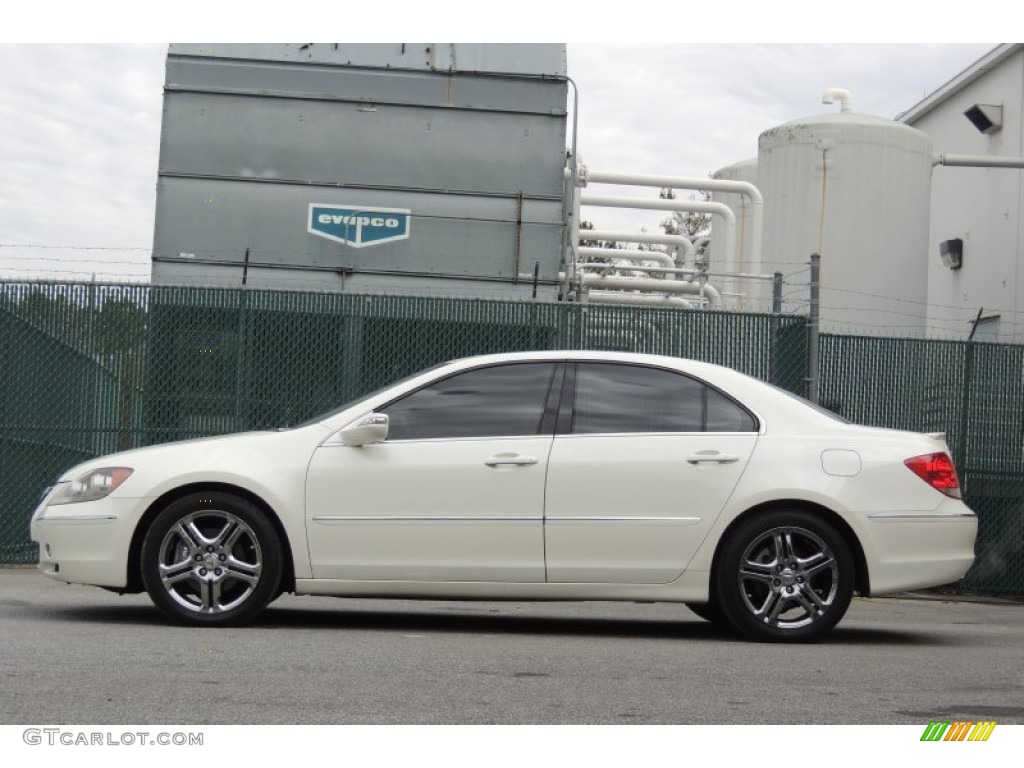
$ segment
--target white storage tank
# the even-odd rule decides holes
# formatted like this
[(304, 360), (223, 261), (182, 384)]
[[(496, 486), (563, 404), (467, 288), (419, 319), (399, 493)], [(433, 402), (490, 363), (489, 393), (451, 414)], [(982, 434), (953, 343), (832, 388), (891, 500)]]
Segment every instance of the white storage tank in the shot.
[[(815, 251), (821, 254), (821, 316), (823, 331), (875, 331), (901, 335), (922, 335), (926, 326), (927, 270), (931, 171), (933, 160), (933, 143), (927, 134), (891, 120), (844, 111), (789, 122), (760, 134), (759, 142), (758, 177), (765, 204), (763, 272), (781, 271), (795, 281), (806, 281), (808, 274), (794, 275)], [(792, 283), (785, 290), (792, 294)]]

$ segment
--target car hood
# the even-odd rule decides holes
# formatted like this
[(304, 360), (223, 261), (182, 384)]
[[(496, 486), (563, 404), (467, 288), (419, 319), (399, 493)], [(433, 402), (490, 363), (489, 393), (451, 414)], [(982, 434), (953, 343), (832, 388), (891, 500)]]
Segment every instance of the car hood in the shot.
[[(254, 431), (164, 443), (100, 456), (72, 467), (62, 474), (58, 482), (70, 481), (92, 470), (104, 467), (123, 466), (135, 468), (141, 465), (150, 466), (172, 460), (179, 461), (188, 457), (190, 463), (200, 464), (215, 461), (219, 457), (231, 454), (243, 445), (247, 448), (273, 450), (275, 443), (286, 441), (299, 430), (275, 430), (271, 431)], [(303, 427), (302, 432), (312, 434), (313, 439), (326, 437), (332, 431), (321, 423)]]

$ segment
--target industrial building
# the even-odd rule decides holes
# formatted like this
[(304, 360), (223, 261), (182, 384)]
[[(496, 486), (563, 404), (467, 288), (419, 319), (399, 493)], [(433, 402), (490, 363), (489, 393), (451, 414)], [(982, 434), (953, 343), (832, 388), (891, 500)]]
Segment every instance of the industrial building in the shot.
[[(788, 122), (760, 134), (758, 156), (716, 171), (715, 179), (741, 179), (755, 184), (764, 196), (764, 233), (760, 257), (752, 256), (748, 208), (735, 195), (715, 195), (735, 210), (743, 234), (741, 249), (719, 261), (724, 272), (792, 272), (794, 262), (813, 252), (821, 253), (821, 323), (826, 331), (1021, 343), (1024, 339), (1024, 293), (1022, 221), (1024, 214), (1024, 130), (1024, 44), (1002, 44), (893, 120), (856, 113), (853, 95), (836, 88), (824, 93), (824, 103), (838, 102), (840, 110)], [(748, 281), (737, 291), (745, 308), (766, 310), (769, 299), (764, 285)]]
[[(581, 163), (569, 121), (570, 82), (564, 44), (171, 44), (168, 53), (153, 259), (153, 283), (246, 286), (366, 293), (554, 300), (764, 312), (807, 310), (807, 260), (820, 253), (821, 328), (825, 331), (1021, 342), (1022, 262), (1024, 46), (1003, 44), (896, 119), (857, 113), (854, 93), (829, 88), (821, 114), (791, 120), (761, 133), (757, 155), (698, 179), (671, 177), (671, 169), (591, 169)], [(587, 233), (592, 239), (644, 244), (612, 252), (579, 246), (581, 209), (616, 205), (705, 212), (716, 218), (711, 243), (698, 251), (688, 237), (620, 232)], [(651, 187), (647, 203), (593, 193), (592, 183)], [(710, 203), (658, 199), (661, 187), (713, 192)], [(776, 273), (791, 281), (782, 302)]]
[[(1024, 44), (1002, 44), (898, 117), (902, 123), (927, 133), (932, 138), (936, 154), (943, 158), (932, 174), (930, 227), (927, 266), (927, 327), (929, 335), (950, 338), (965, 338), (973, 329), (975, 340), (1024, 343), (1024, 231), (1024, 175), (1021, 170), (1024, 165)], [(968, 155), (974, 161), (956, 165), (947, 163), (950, 155)]]
[(536, 283), (543, 298), (553, 298), (563, 241), (567, 87), (565, 45), (386, 44), (315, 44), (171, 44), (167, 58), (153, 256), (153, 282), (430, 295), (480, 295), (510, 298), (533, 296)]

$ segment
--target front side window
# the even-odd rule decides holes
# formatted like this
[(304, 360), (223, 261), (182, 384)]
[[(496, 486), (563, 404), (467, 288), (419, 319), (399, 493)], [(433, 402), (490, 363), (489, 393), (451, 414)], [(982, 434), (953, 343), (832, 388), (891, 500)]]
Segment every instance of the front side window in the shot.
[(378, 410), (390, 417), (388, 440), (415, 440), (419, 439), (526, 436), (539, 434), (549, 392), (556, 368), (556, 362), (540, 362), (499, 365), (459, 373), (424, 387)]
[(575, 403), (571, 432), (577, 434), (675, 432), (756, 432), (756, 424), (752, 416), (732, 400), (697, 380), (679, 373), (654, 367), (599, 363), (582, 363), (577, 366)]

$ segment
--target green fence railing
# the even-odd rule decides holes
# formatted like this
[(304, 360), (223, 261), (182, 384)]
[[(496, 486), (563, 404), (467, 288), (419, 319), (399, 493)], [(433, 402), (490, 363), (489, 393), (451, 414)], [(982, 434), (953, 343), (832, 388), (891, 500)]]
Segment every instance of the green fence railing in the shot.
[[(613, 349), (688, 357), (726, 365), (803, 394), (807, 375), (806, 321), (803, 317), (637, 307), (158, 286), (0, 282), (0, 563), (33, 562), (37, 554), (27, 535), (27, 518), (42, 489), (67, 467), (90, 456), (177, 439), (294, 424), (405, 375), (447, 359), (482, 353), (538, 349)], [(946, 433), (961, 470), (967, 500), (982, 520), (977, 562), (964, 586), (986, 592), (1024, 594), (1024, 394), (1022, 390), (1023, 346), (825, 335), (820, 340), (821, 401), (852, 420), (872, 425)]]

